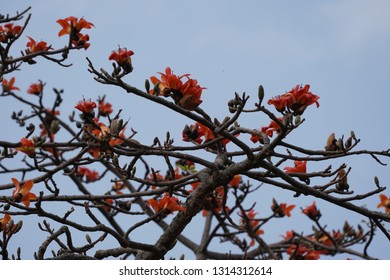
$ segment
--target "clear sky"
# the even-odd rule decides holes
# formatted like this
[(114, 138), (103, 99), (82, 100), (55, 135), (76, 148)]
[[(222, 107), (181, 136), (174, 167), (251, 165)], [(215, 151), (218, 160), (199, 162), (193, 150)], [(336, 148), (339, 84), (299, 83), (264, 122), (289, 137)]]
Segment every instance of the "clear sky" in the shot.
[[(138, 139), (151, 143), (155, 136), (163, 137), (168, 128), (179, 144), (182, 129), (189, 121), (178, 117), (172, 112), (114, 88), (97, 84), (87, 70), (86, 55), (92, 60), (97, 68), (111, 69), (111, 64), (108, 60), (109, 53), (119, 47), (127, 47), (135, 52), (133, 59), (134, 72), (125, 79), (129, 83), (143, 89), (144, 80), (169, 66), (178, 74), (190, 73), (204, 87), (202, 108), (215, 117), (222, 119), (228, 114), (225, 103), (233, 97), (235, 92), (253, 94), (252, 103), (256, 102), (257, 87), (260, 83), (264, 86), (267, 98), (283, 93), (298, 84), (310, 84), (313, 92), (320, 96), (320, 109), (310, 107), (305, 113), (306, 122), (300, 129), (291, 135), (290, 142), (314, 149), (322, 149), (330, 132), (335, 132), (337, 137), (347, 136), (352, 129), (361, 140), (360, 149), (379, 150), (390, 148), (390, 137), (388, 120), (390, 59), (390, 2), (385, 0), (271, 1), (229, 1), (215, 0), (181, 1), (177, 0), (157, 1), (101, 1), (91, 0), (45, 1), (41, 0), (29, 1), (3, 1), (1, 12), (13, 14), (31, 5), (32, 19), (25, 34), (37, 40), (44, 40), (58, 48), (66, 45), (66, 39), (56, 37), (60, 27), (55, 20), (70, 16), (83, 17), (97, 27), (87, 32), (91, 38), (91, 46), (86, 52), (81, 50), (70, 54), (71, 68), (62, 68), (44, 61), (32, 66), (25, 65), (22, 72), (15, 74), (17, 85), (25, 91), (31, 83), (40, 79), (47, 83), (47, 90), (54, 87), (65, 89), (62, 115), (70, 114), (77, 101), (86, 98), (96, 98), (105, 94), (116, 109), (124, 108), (123, 118), (130, 118), (130, 124), (138, 133)], [(373, 176), (379, 176), (382, 185), (390, 185), (389, 167), (382, 167), (369, 157), (353, 157), (345, 160), (353, 167), (349, 177), (350, 184), (357, 194), (374, 189)], [(335, 221), (334, 228), (340, 227), (350, 213), (333, 206), (323, 213), (329, 223)], [(10, 141), (18, 141), (25, 131), (11, 126), (3, 121), (0, 125), (0, 136)], [(373, 256), (390, 259), (390, 245), (383, 237), (373, 244)], [(251, 128), (258, 128), (269, 123), (265, 117), (257, 118), (252, 115), (243, 119), (242, 125)], [(0, 105), (1, 112), (11, 113), (14, 108), (10, 100), (2, 99)], [(289, 193), (288, 203), (295, 203), (302, 207), (311, 203), (312, 199), (295, 202)], [(379, 201), (378, 197), (367, 201), (367, 207), (374, 209)], [(28, 38), (22, 38), (20, 48), (24, 49)], [(321, 167), (309, 166), (311, 172)], [(335, 161), (335, 168), (342, 162)]]

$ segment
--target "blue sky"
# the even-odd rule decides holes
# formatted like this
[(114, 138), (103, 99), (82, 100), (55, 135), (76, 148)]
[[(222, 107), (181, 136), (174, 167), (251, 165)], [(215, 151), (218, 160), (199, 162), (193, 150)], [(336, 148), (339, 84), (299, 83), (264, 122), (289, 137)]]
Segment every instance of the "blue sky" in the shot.
[[(130, 83), (143, 89), (144, 80), (169, 66), (178, 74), (190, 73), (202, 86), (207, 87), (202, 96), (203, 102), (201, 107), (215, 117), (222, 119), (228, 114), (226, 103), (237, 92), (253, 95), (250, 102), (256, 102), (257, 87), (261, 82), (265, 89), (267, 98), (283, 93), (298, 84), (310, 84), (313, 92), (320, 96), (320, 108), (309, 108), (305, 113), (306, 121), (302, 127), (291, 135), (290, 142), (315, 149), (321, 149), (330, 133), (335, 132), (337, 136), (348, 135), (351, 129), (362, 139), (359, 149), (382, 150), (390, 147), (390, 137), (386, 112), (390, 100), (388, 86), (390, 62), (390, 16), (390, 2), (384, 0), (308, 1), (172, 1), (72, 1), (8, 1), (2, 5), (2, 12), (13, 14), (31, 5), (33, 15), (26, 34), (37, 40), (41, 39), (53, 44), (54, 49), (66, 45), (66, 39), (56, 37), (60, 28), (55, 20), (69, 16), (84, 17), (97, 27), (88, 32), (91, 38), (91, 46), (87, 52), (82, 51), (72, 52), (69, 61), (75, 66), (65, 69), (44, 61), (32, 66), (24, 65), (22, 72), (14, 74), (19, 88), (26, 90), (31, 83), (41, 79), (47, 83), (46, 91), (53, 87), (65, 89), (63, 115), (69, 114), (78, 100), (84, 98), (96, 98), (105, 94), (116, 109), (124, 108), (123, 118), (130, 118), (130, 124), (138, 133), (138, 139), (150, 144), (155, 136), (164, 137), (168, 128), (177, 142), (181, 144), (181, 131), (185, 124), (192, 124), (166, 109), (129, 95), (115, 88), (97, 84), (87, 70), (86, 55), (92, 60), (97, 68), (110, 69), (109, 54), (119, 46), (135, 51), (133, 58), (134, 72), (125, 79)], [(373, 176), (378, 176), (384, 186), (390, 183), (389, 169), (378, 165), (369, 157), (355, 157), (344, 160), (353, 167), (349, 180), (356, 193), (373, 190)], [(328, 222), (336, 221), (334, 227), (341, 227), (343, 222), (350, 214), (333, 206), (328, 209)], [(258, 128), (270, 122), (263, 116), (251, 115), (243, 118), (241, 125), (251, 128)], [(389, 259), (389, 243), (382, 237), (375, 244), (375, 256)], [(7, 133), (8, 141), (18, 141), (24, 132), (21, 128), (12, 128), (12, 133)], [(11, 113), (13, 108), (11, 100), (4, 99), (0, 104), (1, 111)], [(311, 199), (297, 202), (288, 194), (288, 201), (303, 207), (311, 203)], [(379, 200), (375, 197), (367, 202), (367, 207), (375, 208)], [(1, 122), (0, 131), (8, 130), (10, 126), (8, 122)], [(24, 49), (27, 38), (21, 40), (20, 49)], [(320, 166), (308, 166), (312, 172)], [(335, 167), (345, 161), (335, 161)], [(267, 193), (271, 200), (274, 193)], [(358, 222), (360, 217), (351, 216)]]

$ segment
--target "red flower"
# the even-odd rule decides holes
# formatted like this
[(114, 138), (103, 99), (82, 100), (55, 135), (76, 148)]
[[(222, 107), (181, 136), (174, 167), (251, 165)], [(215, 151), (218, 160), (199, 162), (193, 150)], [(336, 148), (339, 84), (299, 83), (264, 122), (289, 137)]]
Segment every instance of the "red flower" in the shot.
[(99, 179), (99, 174), (96, 170), (92, 171), (89, 169), (85, 167), (79, 166), (78, 168), (77, 175), (82, 178), (85, 176), (87, 182), (93, 182)]
[(110, 198), (106, 198), (105, 197), (104, 202), (108, 204), (109, 205), (104, 205), (103, 208), (106, 212), (110, 212), (112, 208), (111, 205), (113, 205), (114, 201), (114, 200)]
[[(196, 121), (195, 125), (191, 125), (190, 127), (186, 125), (182, 133), (183, 141), (188, 142), (194, 141), (195, 142), (199, 144), (207, 142), (215, 139), (215, 137), (211, 129), (210, 129), (206, 126)], [(220, 143), (224, 146), (227, 146), (225, 145), (231, 141), (228, 139), (223, 139)], [(239, 135), (234, 135), (237, 136)]]
[(154, 76), (153, 75), (150, 79), (154, 86), (155, 85), (159, 84), (159, 92), (156, 93), (153, 89), (149, 92), (152, 94), (156, 94), (160, 95), (167, 96), (169, 95), (171, 90), (179, 90), (179, 89), (183, 84), (184, 83), (180, 80), (184, 77), (190, 75), (188, 74), (181, 76), (174, 75), (172, 70), (168, 66), (165, 70), (165, 74), (160, 72), (158, 72), (161, 76), (160, 80)]
[(274, 212), (277, 217), (282, 217), (286, 216), (290, 217), (291, 215), (291, 213), (290, 213), (295, 207), (295, 205), (288, 205), (285, 203), (278, 204), (276, 200), (274, 199), (273, 198), (273, 203), (271, 207), (272, 211)]
[(5, 226), (7, 225), (11, 218), (9, 214), (5, 214), (3, 218), (0, 219), (0, 232), (7, 227)]
[(16, 148), (16, 150), (22, 152), (26, 154), (30, 157), (35, 157), (35, 145), (33, 141), (26, 138), (22, 138), (20, 142), (21, 142), (21, 147)]
[[(147, 180), (158, 183), (159, 182), (163, 182), (165, 179), (165, 177), (158, 172), (153, 173), (155, 174), (152, 173), (146, 178)], [(157, 188), (156, 187), (155, 185), (152, 185), (152, 188), (153, 190)]]
[(82, 35), (84, 34), (79, 34), (78, 39), (79, 40), (73, 40), (72, 43), (75, 47), (82, 47), (86, 50), (88, 49), (90, 45), (89, 40), (90, 39), (88, 34)]
[[(195, 79), (191, 79), (189, 74), (187, 74), (180, 76), (175, 75), (171, 69), (167, 67), (164, 73), (159, 72), (161, 78), (159, 79), (154, 76), (153, 75), (150, 79), (155, 87), (158, 83), (158, 93), (153, 90), (150, 91), (151, 94), (156, 94), (164, 96), (170, 96), (174, 99), (175, 103), (185, 109), (190, 110), (194, 110), (202, 103), (201, 96), (204, 87), (201, 87)], [(182, 79), (187, 77), (187, 81), (183, 83)]]
[(174, 212), (175, 211), (185, 211), (184, 207), (178, 204), (178, 200), (176, 197), (172, 197), (167, 193), (165, 193), (164, 197), (158, 200), (153, 199), (149, 199), (148, 202), (148, 206), (151, 206), (155, 212), (156, 214), (160, 211), (166, 211), (170, 213)]
[(62, 29), (59, 31), (58, 35), (59, 37), (64, 35), (69, 34), (73, 36), (79, 33), (83, 29), (89, 29), (95, 26), (91, 22), (87, 22), (83, 17), (79, 21), (76, 17), (71, 16), (64, 19), (60, 19), (56, 21), (61, 25)]
[(175, 95), (173, 96), (176, 101), (177, 101), (178, 105), (185, 109), (190, 110), (194, 110), (204, 101), (200, 100), (202, 92), (205, 88), (200, 86), (197, 81), (198, 80), (188, 78), (187, 76), (188, 79), (180, 88), (178, 93), (182, 93), (177, 95), (176, 99)]
[(306, 167), (307, 161), (296, 161), (298, 160), (294, 161), (294, 167), (285, 167), (284, 170), (285, 172), (290, 173), (306, 173)]
[(121, 183), (123, 182), (117, 181), (116, 181), (112, 187), (112, 191), (115, 191), (116, 194), (122, 194), (121, 190), (126, 188), (125, 184)]
[[(268, 126), (264, 126), (261, 128), (261, 132), (265, 133), (267, 136), (271, 137), (273, 136), (273, 132), (275, 132), (278, 134), (279, 134), (281, 130), (279, 124), (272, 120)], [(260, 143), (263, 143), (263, 137), (260, 135), (256, 134), (252, 134), (250, 138), (250, 140), (254, 143), (256, 143), (260, 141)], [(282, 118), (278, 118), (279, 121), (281, 121), (284, 119)]]
[(131, 63), (131, 56), (135, 54), (134, 53), (132, 50), (127, 50), (127, 48), (120, 48), (116, 51), (114, 51), (110, 54), (109, 59), (109, 60), (113, 60), (117, 62), (120, 65)]
[(29, 41), (26, 45), (29, 49), (25, 52), (29, 53), (27, 54), (39, 52), (41, 51), (45, 51), (49, 49), (46, 42), (45, 41), (41, 41), (37, 43), (35, 40), (28, 36), (27, 37), (29, 38), (30, 42)]
[(318, 108), (319, 106), (318, 99), (320, 98), (309, 91), (311, 85), (306, 85), (302, 87), (298, 85), (288, 92), (282, 95), (280, 95), (269, 100), (268, 103), (270, 105), (274, 105), (277, 111), (283, 112), (287, 109), (293, 110), (292, 111), (297, 114), (302, 114), (306, 108), (306, 107), (311, 105), (315, 103)]
[(3, 92), (3, 93), (6, 92), (10, 92), (14, 90), (19, 90), (19, 88), (15, 86), (14, 85), (15, 79), (13, 76), (8, 82), (8, 80), (4, 78), (2, 82)]
[(381, 201), (377, 206), (377, 208), (383, 207), (385, 208), (385, 212), (388, 214), (390, 214), (390, 197), (385, 196), (387, 195), (381, 194), (379, 196), (381, 200)]
[(294, 230), (289, 230), (291, 231), (286, 231), (286, 233), (283, 237), (282, 235), (283, 239), (284, 240), (290, 240), (294, 237), (295, 233)]
[(117, 62), (119, 66), (123, 68), (123, 69), (126, 73), (130, 73), (133, 69), (131, 60), (131, 56), (135, 54), (134, 53), (132, 50), (127, 50), (127, 48), (120, 48), (116, 51), (114, 51), (110, 54), (109, 59), (109, 60), (113, 60)]
[[(246, 229), (249, 227), (250, 230), (256, 229), (260, 222), (259, 220), (255, 219), (255, 215), (259, 214), (252, 209), (245, 214), (244, 212), (242, 215), (243, 218), (241, 218), (240, 222), (242, 226)], [(260, 229), (257, 229), (255, 233), (258, 235), (264, 234), (264, 231)], [(253, 246), (255, 243), (255, 241), (252, 237), (250, 244), (250, 246)]]
[(113, 112), (112, 105), (109, 103), (104, 101), (104, 99), (100, 100), (99, 99), (98, 106), (99, 114), (102, 116), (107, 116)]
[(27, 207), (29, 207), (31, 199), (32, 200), (36, 200), (37, 196), (34, 194), (30, 192), (34, 184), (35, 183), (31, 180), (26, 181), (24, 185), (21, 188), (19, 181), (15, 178), (11, 178), (11, 179), (15, 186), (16, 187), (14, 191), (12, 196), (17, 202), (21, 202)]
[(36, 95), (40, 95), (42, 93), (44, 85), (40, 80), (39, 83), (35, 83), (31, 84), (28, 90), (27, 89), (27, 93)]
[(81, 101), (74, 107), (77, 109), (86, 114), (88, 114), (92, 113), (94, 108), (96, 108), (96, 103), (91, 101), (89, 98), (89, 100), (85, 100), (85, 99)]
[(320, 252), (313, 250), (308, 248), (303, 245), (299, 245), (298, 247), (295, 245), (291, 245), (287, 251), (287, 254), (290, 255), (290, 259), (301, 260), (318, 260), (320, 257)]
[(190, 126), (186, 125), (182, 132), (182, 140), (186, 142), (190, 142), (193, 141), (199, 144), (201, 144), (203, 141), (201, 137), (203, 136), (199, 131), (199, 127), (197, 123), (195, 124)]
[(229, 183), (230, 186), (234, 188), (237, 188), (239, 185), (241, 181), (241, 177), (238, 173), (237, 175), (235, 175), (231, 181)]
[(13, 23), (8, 23), (3, 26), (0, 26), (0, 42), (3, 43), (7, 43), (8, 39), (13, 39), (19, 35), (22, 29), (22, 27), (18, 25), (15, 25), (14, 27)]
[(318, 221), (321, 216), (321, 214), (319, 210), (317, 209), (315, 201), (314, 203), (313, 201), (312, 205), (308, 206), (304, 209), (303, 208), (302, 213), (306, 215), (311, 219), (315, 221)]

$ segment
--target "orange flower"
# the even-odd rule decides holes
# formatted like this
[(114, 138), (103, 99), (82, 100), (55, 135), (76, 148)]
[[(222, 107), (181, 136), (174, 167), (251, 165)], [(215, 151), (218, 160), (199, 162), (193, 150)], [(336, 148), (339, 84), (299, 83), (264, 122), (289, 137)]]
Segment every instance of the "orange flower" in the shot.
[[(259, 225), (260, 221), (254, 218), (257, 214), (259, 214), (252, 209), (246, 213), (246, 216), (244, 212), (242, 215), (242, 217), (247, 217), (244, 219), (245, 218), (241, 218), (240, 222), (245, 229), (249, 226), (251, 230), (256, 228)], [(257, 236), (258, 235), (264, 234), (264, 231), (260, 229), (257, 229), (256, 232)], [(253, 246), (255, 243), (255, 241), (252, 237), (250, 244), (250, 246)]]
[(120, 48), (116, 51), (114, 51), (110, 54), (109, 59), (109, 60), (113, 60), (117, 62), (120, 65), (131, 63), (131, 56), (135, 54), (134, 53), (132, 50), (127, 50), (127, 48)]
[(291, 245), (287, 251), (287, 254), (291, 256), (290, 257), (291, 259), (300, 260), (318, 260), (320, 257), (320, 252), (308, 248), (303, 245), (299, 245), (297, 249), (297, 246), (295, 245)]
[(73, 40), (72, 42), (73, 46), (78, 47), (82, 47), (86, 50), (88, 49), (90, 45), (89, 40), (90, 39), (88, 34), (82, 35), (84, 34), (79, 34), (78, 39), (79, 40)]
[(126, 188), (125, 184), (121, 183), (123, 182), (117, 181), (116, 181), (112, 187), (113, 188), (111, 188), (113, 192), (114, 190), (116, 194), (122, 194), (122, 191), (121, 190)]
[(304, 209), (303, 208), (302, 213), (306, 215), (311, 219), (315, 221), (318, 221), (321, 216), (321, 214), (319, 210), (317, 209), (315, 201), (314, 203), (313, 201), (312, 205), (308, 206)]
[(289, 230), (291, 231), (286, 231), (286, 234), (281, 236), (283, 237), (283, 240), (290, 240), (294, 237), (295, 233), (295, 231), (293, 230)]
[[(153, 75), (150, 79), (155, 87), (158, 83), (158, 93), (154, 89), (149, 92), (152, 94), (156, 94), (161, 95), (166, 97), (170, 96), (174, 99), (175, 103), (185, 109), (190, 110), (194, 110), (203, 102), (200, 100), (202, 92), (205, 88), (200, 86), (196, 80), (189, 78), (190, 74), (187, 74), (180, 76), (175, 75), (171, 69), (167, 67), (164, 73), (159, 72), (161, 78), (159, 79), (154, 76)], [(183, 83), (182, 79), (185, 77), (187, 81)]]
[[(263, 126), (260, 130), (268, 136), (271, 137), (273, 136), (273, 132), (275, 132), (278, 134), (279, 134), (281, 130), (279, 124), (272, 120), (268, 126)], [(250, 138), (250, 139), (253, 143), (257, 143), (258, 142), (263, 143), (263, 138), (261, 135), (253, 134), (252, 134)], [(283, 119), (282, 117), (277, 119), (280, 121), (284, 120)]]
[(94, 108), (96, 108), (96, 103), (91, 101), (91, 99), (87, 100), (83, 99), (85, 100), (79, 101), (79, 103), (74, 107), (77, 109), (86, 114), (88, 114), (92, 113)]
[(319, 106), (318, 99), (320, 98), (309, 91), (310, 85), (306, 84), (303, 88), (299, 84), (294, 88), (288, 92), (282, 95), (280, 95), (269, 100), (268, 103), (270, 105), (274, 105), (277, 111), (283, 112), (287, 109), (291, 110), (297, 114), (302, 114), (306, 108), (306, 107), (311, 105), (315, 103), (318, 108)]
[(151, 199), (148, 200), (148, 206), (151, 206), (155, 212), (156, 214), (160, 211), (166, 211), (170, 213), (174, 212), (175, 211), (185, 211), (184, 207), (178, 204), (178, 200), (176, 197), (172, 197), (167, 193), (165, 193), (164, 197), (159, 200)]
[(178, 103), (178, 105), (185, 109), (190, 110), (194, 110), (204, 101), (200, 100), (202, 92), (205, 88), (200, 86), (197, 81), (198, 80), (188, 78), (188, 79), (180, 88), (178, 93), (177, 94), (178, 96), (173, 95), (174, 100)]
[[(190, 128), (187, 124), (182, 132), (183, 139), (182, 140), (186, 142), (194, 141), (199, 144), (213, 140), (215, 137), (211, 129), (210, 129), (204, 125), (196, 121), (195, 125), (191, 125)], [(228, 139), (223, 139), (221, 142), (222, 146), (227, 146), (225, 145), (231, 141)], [(239, 135), (234, 135), (237, 136)]]
[(381, 194), (379, 196), (381, 201), (377, 206), (377, 208), (383, 207), (385, 208), (385, 212), (388, 214), (390, 214), (390, 197), (385, 196), (387, 195)]
[(3, 218), (0, 219), (0, 233), (4, 228), (5, 230), (6, 225), (7, 225), (11, 218), (9, 214), (5, 214)]
[(241, 181), (241, 177), (238, 173), (237, 175), (235, 175), (231, 181), (229, 183), (230, 186), (234, 188), (237, 188), (239, 185)]
[(79, 21), (76, 17), (70, 16), (70, 17), (63, 19), (61, 19), (57, 20), (57, 24), (58, 22), (62, 27), (63, 28), (59, 31), (58, 36), (62, 36), (68, 34), (70, 35), (71, 43), (72, 43), (74, 47), (82, 47), (87, 50), (90, 45), (90, 43), (88, 43), (89, 39), (89, 35), (87, 34), (81, 34), (80, 31), (85, 28), (85, 29), (89, 29), (95, 26), (92, 23), (88, 22), (83, 18), (82, 17)]
[(28, 90), (27, 89), (27, 93), (36, 95), (40, 95), (42, 93), (44, 84), (40, 81), (38, 82), (40, 83), (35, 83), (31, 84)]
[[(158, 183), (159, 182), (163, 182), (165, 179), (165, 177), (158, 172), (153, 173), (155, 174), (152, 173), (146, 178), (147, 180)], [(152, 185), (152, 188), (153, 190), (157, 188), (156, 187), (155, 185)]]
[(307, 161), (299, 161), (295, 160), (294, 163), (294, 167), (285, 167), (284, 170), (285, 172), (290, 173), (306, 173), (306, 167)]
[(113, 199), (109, 198), (105, 198), (104, 201), (105, 202), (108, 204), (109, 204), (109, 205), (104, 205), (103, 208), (106, 212), (110, 212), (112, 208), (113, 207), (109, 206), (110, 205), (113, 205), (114, 201)]
[(31, 199), (32, 200), (36, 200), (37, 196), (33, 193), (30, 192), (34, 184), (35, 183), (31, 180), (26, 181), (24, 185), (21, 188), (19, 181), (15, 178), (11, 178), (11, 179), (14, 184), (16, 188), (13, 192), (12, 198), (13, 197), (17, 202), (21, 202), (27, 207), (29, 207)]
[[(263, 126), (262, 128), (262, 132), (263, 132), (270, 137), (274, 136), (273, 135), (273, 132), (276, 132), (278, 135), (280, 132), (280, 127), (276, 122), (272, 120), (268, 126)], [(281, 121), (284, 119), (282, 118), (278, 118), (279, 121)]]
[(3, 26), (0, 26), (0, 42), (3, 43), (7, 43), (8, 40), (12, 40), (13, 39), (19, 35), (22, 29), (22, 27), (18, 25), (15, 25), (14, 27), (13, 23), (8, 23)]
[(112, 105), (109, 103), (104, 101), (104, 97), (102, 100), (99, 100), (98, 105), (99, 114), (102, 116), (107, 116), (113, 112)]
[(81, 178), (83, 178), (85, 176), (87, 182), (93, 182), (99, 179), (99, 174), (96, 170), (92, 171), (89, 169), (85, 167), (79, 166), (77, 171), (77, 175)]
[(29, 54), (32, 53), (41, 52), (39, 51), (44, 51), (48, 50), (48, 47), (46, 42), (45, 41), (41, 41), (37, 43), (35, 40), (28, 36), (27, 36), (29, 39), (30, 40), (26, 45), (29, 49), (28, 48), (26, 52)]
[(199, 131), (199, 126), (196, 124), (190, 126), (186, 125), (182, 132), (182, 140), (186, 142), (190, 142), (193, 141), (199, 144), (201, 144), (203, 141), (201, 137), (203, 136)]
[(13, 76), (8, 82), (8, 80), (4, 78), (2, 82), (3, 92), (3, 93), (6, 92), (10, 92), (14, 90), (19, 90), (19, 88), (15, 86), (14, 87), (15, 79)]
[(35, 145), (33, 141), (26, 138), (22, 138), (20, 142), (21, 142), (21, 147), (16, 148), (16, 150), (22, 152), (26, 154), (31, 158), (35, 157)]
[[(172, 69), (171, 71), (170, 67), (166, 67), (165, 72), (165, 74), (160, 72), (157, 72), (161, 75), (161, 79), (159, 79), (154, 76), (153, 75), (150, 79), (154, 86), (155, 85), (159, 84), (159, 90), (158, 95), (168, 96), (169, 95), (171, 90), (179, 90), (179, 89), (183, 84), (184, 83), (180, 80), (184, 77), (190, 75), (188, 74), (181, 76), (174, 75)], [(152, 94), (156, 94), (153, 89), (149, 92)]]
[(83, 29), (89, 29), (95, 26), (91, 22), (87, 22), (84, 18), (79, 19), (75, 17), (71, 16), (64, 19), (60, 19), (56, 21), (56, 22), (60, 24), (62, 28), (59, 32), (58, 35), (59, 37), (64, 35), (69, 34), (72, 36), (74, 36), (79, 33)]
[(290, 213), (295, 207), (295, 205), (288, 205), (285, 203), (278, 204), (276, 200), (274, 198), (273, 201), (271, 208), (277, 217), (282, 217), (286, 216), (290, 217), (291, 215), (291, 213)]

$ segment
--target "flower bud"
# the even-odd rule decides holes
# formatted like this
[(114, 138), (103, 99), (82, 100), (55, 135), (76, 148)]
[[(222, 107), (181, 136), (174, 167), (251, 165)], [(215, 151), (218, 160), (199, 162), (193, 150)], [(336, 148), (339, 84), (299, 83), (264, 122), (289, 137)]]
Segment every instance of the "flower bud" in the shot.
[(262, 85), (259, 85), (258, 89), (258, 93), (259, 105), (261, 105), (262, 101), (264, 98), (264, 89)]
[(375, 185), (379, 188), (380, 188), (380, 184), (379, 180), (377, 176), (375, 176), (374, 179)]
[(147, 93), (149, 93), (150, 89), (150, 83), (148, 79), (146, 79), (145, 82), (145, 88)]
[(85, 236), (88, 243), (91, 244), (92, 244), (92, 242), (91, 238), (89, 234), (85, 234), (87, 235)]

